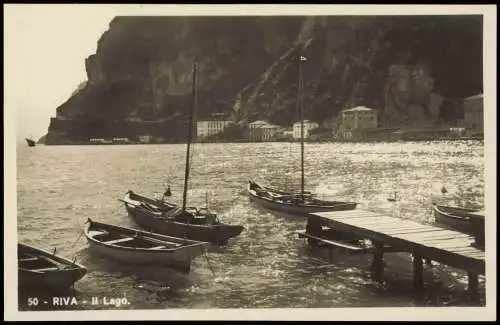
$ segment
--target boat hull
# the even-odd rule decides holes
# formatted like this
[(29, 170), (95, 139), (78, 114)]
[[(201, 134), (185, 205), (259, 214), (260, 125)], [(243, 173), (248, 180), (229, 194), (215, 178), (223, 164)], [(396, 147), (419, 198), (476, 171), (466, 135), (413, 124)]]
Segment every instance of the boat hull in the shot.
[(51, 288), (68, 289), (74, 286), (74, 284), (84, 276), (88, 272), (84, 269), (61, 270), (53, 271), (48, 271), (41, 273), (35, 272), (28, 270), (22, 269), (18, 269), (18, 280), (20, 288), (32, 288), (36, 287)]
[[(251, 183), (250, 182), (247, 189), (250, 200), (256, 203), (265, 208), (276, 211), (294, 215), (302, 215), (305, 217), (310, 213), (322, 212), (335, 211), (339, 211), (352, 210), (356, 208), (357, 204), (356, 202), (338, 202), (335, 204), (330, 205), (322, 204), (324, 205), (306, 204), (296, 204), (280, 202), (264, 197), (258, 195), (251, 187)], [(277, 192), (280, 194), (289, 194), (286, 192)], [(262, 187), (262, 188), (267, 190), (266, 188)]]
[(155, 214), (140, 208), (125, 203), (126, 209), (129, 215), (138, 225), (147, 230), (166, 235), (208, 242), (217, 245), (222, 245), (227, 244), (228, 240), (239, 235), (243, 230), (243, 226), (218, 224), (212, 225), (200, 225), (188, 224), (162, 219), (158, 219)]
[(474, 230), (471, 225), (471, 219), (465, 215), (478, 210), (471, 209), (459, 208), (436, 205), (434, 207), (434, 214), (435, 222), (447, 228), (459, 231), (465, 233), (469, 234), (474, 235)]
[(307, 214), (312, 213), (320, 212), (335, 211), (352, 210), (356, 208), (357, 204), (355, 203), (351, 203), (340, 206), (312, 206), (290, 205), (282, 204), (264, 199), (254, 195), (250, 195), (250, 200), (257, 203), (262, 206), (268, 209), (290, 214), (299, 215), (304, 215), (305, 218)]
[(36, 146), (36, 142), (33, 140), (26, 138), (26, 141), (29, 147), (34, 147)]
[(202, 247), (198, 246), (191, 249), (184, 249), (172, 252), (139, 250), (131, 248), (132, 249), (117, 248), (105, 245), (94, 241), (88, 240), (89, 244), (89, 250), (92, 254), (96, 254), (126, 264), (154, 265), (161, 266), (166, 266), (185, 273), (190, 273), (191, 263), (192, 259), (197, 256), (203, 254)]
[[(189, 274), (192, 259), (205, 253), (205, 249), (210, 243), (183, 239), (175, 237), (168, 237), (160, 234), (95, 222), (89, 221), (89, 225), (85, 231), (85, 235), (89, 244), (89, 250), (94, 253), (125, 264), (153, 265), (166, 266)], [(109, 238), (115, 238), (118, 237), (118, 241), (114, 240), (109, 241)], [(130, 243), (124, 245), (123, 242)]]
[[(83, 266), (73, 262), (66, 258), (55, 255), (47, 251), (24, 244), (18, 244), (19, 253), (32, 255), (35, 261), (24, 261), (18, 257), (18, 286), (21, 288), (33, 288), (37, 287), (46, 288), (69, 289), (87, 273), (87, 269)], [(43, 262), (43, 266), (36, 266), (39, 261)]]

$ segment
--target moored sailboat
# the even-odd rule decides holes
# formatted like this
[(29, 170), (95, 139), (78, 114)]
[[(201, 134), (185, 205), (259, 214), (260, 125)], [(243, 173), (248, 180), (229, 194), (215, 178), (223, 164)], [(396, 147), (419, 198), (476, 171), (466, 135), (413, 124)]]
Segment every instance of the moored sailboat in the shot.
[(301, 147), (301, 187), (299, 191), (295, 192), (284, 191), (263, 186), (252, 180), (248, 180), (247, 191), (250, 199), (262, 206), (269, 209), (296, 215), (305, 215), (312, 212), (329, 211), (351, 210), (356, 208), (357, 202), (350, 202), (331, 200), (326, 200), (320, 199), (312, 193), (305, 190), (304, 159), (304, 124), (303, 101), (303, 89), (302, 62), (307, 60), (302, 55), (299, 60), (298, 100), (297, 103), (300, 113), (301, 129), (300, 143)]
[(196, 93), (197, 61), (195, 60), (193, 67), (193, 86), (192, 93), (193, 97), (192, 108), (189, 117), (183, 193), (182, 206), (165, 201), (154, 200), (137, 194), (132, 191), (128, 191), (122, 201), (128, 213), (137, 224), (146, 229), (162, 234), (173, 236), (183, 237), (195, 240), (206, 241), (218, 245), (225, 245), (230, 238), (238, 236), (245, 228), (240, 225), (231, 225), (222, 223), (215, 213), (211, 212), (207, 209), (191, 208), (187, 206), (187, 197), (190, 167), (191, 161), (191, 144), (193, 140), (193, 120), (196, 108), (197, 100)]

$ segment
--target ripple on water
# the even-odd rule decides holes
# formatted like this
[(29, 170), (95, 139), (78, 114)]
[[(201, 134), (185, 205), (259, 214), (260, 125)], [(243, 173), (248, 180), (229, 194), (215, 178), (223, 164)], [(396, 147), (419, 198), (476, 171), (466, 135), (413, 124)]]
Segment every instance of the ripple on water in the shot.
[[(438, 266), (435, 271), (439, 276), (426, 273), (426, 282), (435, 285), (426, 297), (414, 297), (411, 293), (411, 265), (406, 257), (388, 259), (388, 273), (379, 280), (366, 271), (370, 259), (336, 255), (332, 264), (324, 256), (308, 250), (303, 241), (295, 238), (290, 232), (304, 228), (305, 220), (293, 220), (258, 207), (249, 201), (245, 189), (248, 179), (254, 179), (273, 186), (298, 187), (300, 179), (297, 144), (209, 144), (196, 146), (188, 201), (190, 205), (207, 205), (218, 212), (224, 222), (242, 224), (246, 230), (225, 248), (207, 253), (214, 275), (203, 257), (194, 260), (191, 274), (186, 278), (164, 268), (127, 267), (92, 255), (88, 252), (85, 238), (77, 239), (87, 218), (136, 228), (118, 199), (129, 189), (145, 195), (159, 195), (167, 183), (171, 184), (174, 202), (181, 202), (183, 181), (184, 145), (114, 146), (42, 146), (36, 150), (18, 149), (18, 231), (20, 240), (51, 250), (55, 247), (66, 256), (74, 257), (90, 271), (77, 285), (82, 296), (126, 294), (134, 306), (122, 308), (210, 308), (392, 306), (445, 306), (471, 304), (462, 291), (466, 285), (466, 276), (459, 272), (449, 273), (450, 268)], [(418, 142), (408, 143), (349, 144), (345, 143), (306, 144), (306, 187), (319, 193), (321, 197), (358, 201), (360, 207), (425, 223), (433, 221), (430, 203), (435, 201), (466, 206), (482, 206), (484, 201), (483, 147), (481, 142)], [(387, 201), (395, 192), (399, 199), (395, 204)], [(440, 191), (444, 185), (448, 191), (445, 196)]]

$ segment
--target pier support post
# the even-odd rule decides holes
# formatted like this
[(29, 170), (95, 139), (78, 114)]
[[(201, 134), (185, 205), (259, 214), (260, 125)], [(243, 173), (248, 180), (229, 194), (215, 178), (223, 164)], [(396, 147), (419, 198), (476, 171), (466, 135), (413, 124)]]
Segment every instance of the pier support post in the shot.
[(415, 289), (421, 291), (423, 288), (423, 262), (422, 257), (417, 254), (413, 254), (413, 271), (414, 279), (413, 284)]
[(383, 255), (384, 257), (383, 245), (380, 243), (375, 242), (377, 243), (374, 243), (375, 249), (373, 256), (372, 266), (371, 266), (373, 270), (379, 272), (383, 270), (384, 268), (384, 264)]
[(475, 297), (476, 299), (478, 292), (478, 274), (470, 272), (468, 272), (468, 291), (474, 299)]
[(425, 264), (431, 268), (433, 267), (433, 264), (431, 259), (427, 258), (425, 260)]
[(329, 247), (329, 262), (332, 263), (333, 261), (333, 248), (331, 247)]

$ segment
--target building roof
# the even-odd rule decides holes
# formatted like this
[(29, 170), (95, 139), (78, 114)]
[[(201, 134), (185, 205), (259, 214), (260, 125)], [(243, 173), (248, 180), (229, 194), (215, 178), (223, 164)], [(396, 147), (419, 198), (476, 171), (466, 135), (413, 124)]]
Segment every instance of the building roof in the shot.
[(342, 110), (342, 112), (351, 111), (373, 111), (373, 109), (368, 108), (364, 106), (360, 106), (356, 107), (349, 109)]
[(215, 117), (209, 117), (197, 119), (199, 120), (196, 122), (218, 121), (226, 122), (228, 121), (232, 121), (226, 117), (222, 116), (218, 117), (213, 116)]
[(250, 123), (248, 124), (255, 126), (260, 126), (269, 125), (271, 124), (265, 121), (259, 120), (258, 120)]
[[(317, 124), (319, 123), (309, 120), (304, 120), (304, 122), (303, 120), (304, 124)], [(298, 121), (293, 124), (295, 125), (302, 123), (300, 122), (302, 121)]]

